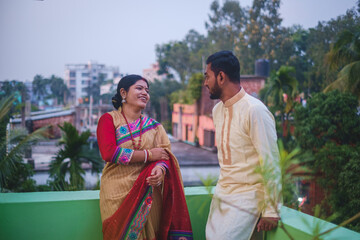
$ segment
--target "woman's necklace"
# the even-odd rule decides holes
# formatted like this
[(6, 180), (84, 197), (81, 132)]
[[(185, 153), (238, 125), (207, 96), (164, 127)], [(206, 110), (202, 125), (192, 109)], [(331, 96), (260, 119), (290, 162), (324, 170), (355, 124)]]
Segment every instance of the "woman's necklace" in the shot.
[(125, 115), (123, 111), (121, 111), (122, 114), (127, 124), (130, 134), (132, 142), (132, 144), (134, 148), (134, 150), (139, 150), (140, 148), (141, 143), (142, 131), (142, 117), (140, 114), (140, 135), (138, 145), (136, 148), (135, 141), (135, 140), (132, 134), (132, 132), (129, 124)]

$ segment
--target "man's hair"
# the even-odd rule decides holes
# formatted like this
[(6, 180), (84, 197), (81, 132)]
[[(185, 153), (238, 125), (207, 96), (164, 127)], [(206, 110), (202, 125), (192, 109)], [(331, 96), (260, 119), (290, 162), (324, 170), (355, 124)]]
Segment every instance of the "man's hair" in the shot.
[(240, 65), (238, 60), (234, 54), (230, 51), (219, 51), (209, 56), (206, 61), (206, 64), (211, 64), (211, 69), (215, 74), (216, 77), (218, 75), (220, 71), (224, 72), (229, 78), (231, 82), (238, 83), (240, 83)]

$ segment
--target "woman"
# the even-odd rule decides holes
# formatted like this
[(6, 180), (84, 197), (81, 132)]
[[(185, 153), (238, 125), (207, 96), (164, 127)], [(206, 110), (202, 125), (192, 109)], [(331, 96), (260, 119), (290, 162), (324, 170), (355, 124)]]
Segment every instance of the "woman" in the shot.
[(145, 108), (149, 98), (149, 86), (147, 80), (137, 75), (129, 75), (120, 79), (116, 94), (113, 98), (113, 104), (116, 110), (105, 114), (99, 120), (97, 131), (97, 137), (101, 155), (106, 162), (101, 179), (100, 196), (100, 207), (103, 226), (103, 232), (104, 240), (109, 239), (192, 239), (192, 234), (189, 215), (187, 210), (179, 168), (179, 164), (174, 156), (170, 151), (170, 142), (162, 125), (151, 118), (141, 115), (141, 111)]

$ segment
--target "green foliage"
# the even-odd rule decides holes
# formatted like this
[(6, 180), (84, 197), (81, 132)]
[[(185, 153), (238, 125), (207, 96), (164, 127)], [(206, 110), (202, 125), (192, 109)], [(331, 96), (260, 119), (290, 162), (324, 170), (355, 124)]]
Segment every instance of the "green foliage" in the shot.
[(187, 104), (193, 104), (194, 102), (194, 101), (190, 95), (189, 91), (182, 89), (179, 90), (174, 92), (170, 95), (170, 104), (173, 105), (174, 103)]
[(281, 0), (254, 0), (251, 8), (243, 8), (238, 1), (231, 0), (221, 3), (215, 1), (211, 4), (209, 18), (206, 22), (207, 35), (204, 36), (191, 29), (184, 39), (163, 44), (156, 47), (157, 59), (160, 65), (160, 72), (169, 74), (175, 72), (185, 86), (192, 74), (198, 72), (203, 72), (205, 58), (216, 51), (225, 50), (231, 50), (239, 59), (241, 67), (241, 74), (254, 74), (254, 64), (257, 59), (268, 59), (272, 70), (277, 71), (283, 65), (291, 66), (296, 69), (295, 76), (299, 83), (299, 91), (308, 94), (321, 91), (337, 78), (337, 71), (328, 71), (328, 67), (324, 59), (338, 35), (345, 30), (354, 32), (360, 24), (360, 14), (354, 9), (350, 9), (346, 13), (328, 21), (319, 22), (315, 28), (305, 29), (298, 25), (287, 28), (282, 26), (282, 20), (279, 13)]
[(327, 94), (321, 93), (315, 94), (312, 98), (308, 100), (306, 107), (297, 106), (295, 113), (295, 121), (296, 127), (295, 134), (299, 143), (302, 148), (311, 150), (316, 153), (324, 146), (326, 142), (330, 141), (340, 145), (345, 144), (352, 145), (358, 143), (360, 134), (360, 123), (359, 117), (357, 114), (357, 102), (355, 98), (349, 94), (342, 94), (337, 91), (333, 91)]
[[(297, 89), (298, 83), (295, 77), (292, 75), (295, 71), (294, 67), (281, 66), (279, 70), (275, 72), (272, 72), (270, 77), (269, 77), (267, 85), (264, 91), (266, 91), (265, 94), (261, 94), (265, 97), (263, 99), (265, 103), (270, 105), (274, 113), (280, 110), (281, 114), (289, 114), (292, 110), (295, 104), (295, 98), (297, 93)], [(286, 103), (284, 100), (284, 93), (287, 97)]]
[(170, 106), (172, 106), (171, 101), (171, 94), (176, 91), (182, 88), (181, 84), (178, 82), (174, 80), (170, 79), (167, 78), (162, 81), (155, 79), (155, 81), (150, 83), (150, 96), (151, 106), (155, 109), (156, 117), (159, 121), (162, 119), (161, 106), (161, 101), (165, 102), (169, 112), (170, 112)]
[(33, 92), (37, 99), (38, 100), (46, 99), (49, 94), (50, 96), (50, 93), (48, 91), (49, 79), (44, 78), (40, 75), (36, 75), (33, 80)]
[[(84, 189), (84, 176), (85, 172), (82, 167), (82, 163), (90, 163), (92, 171), (97, 173), (101, 171), (103, 164), (98, 152), (93, 149), (90, 149), (87, 141), (91, 134), (90, 131), (83, 132), (79, 135), (75, 127), (71, 123), (65, 122), (63, 126), (59, 126), (63, 133), (62, 137), (59, 141), (59, 145), (63, 147), (59, 151), (50, 165), (50, 177), (54, 179), (51, 185), (57, 190), (80, 190)], [(66, 178), (67, 173), (69, 174), (69, 182)]]
[(6, 128), (9, 121), (9, 113), (13, 104), (14, 98), (11, 96), (0, 101), (0, 129), (1, 133), (0, 138), (0, 191), (30, 191), (35, 188), (34, 181), (30, 179), (33, 173), (28, 165), (24, 164), (23, 159), (24, 151), (38, 140), (44, 138), (46, 128), (41, 128), (28, 135), (25, 129), (12, 129), (9, 134)]
[(99, 74), (96, 81), (91, 81), (90, 85), (86, 89), (88, 96), (89, 100), (91, 95), (93, 98), (93, 102), (95, 103), (99, 103), (99, 100), (103, 98), (105, 98), (105, 100), (107, 100), (106, 97), (107, 96), (101, 97), (100, 92), (101, 84), (102, 86), (105, 82), (106, 83), (105, 75), (101, 73), (99, 73)]
[(37, 191), (37, 188), (36, 183), (31, 177), (34, 173), (32, 168), (29, 164), (25, 164), (21, 159), (18, 163), (17, 161), (15, 165), (16, 166), (12, 172), (7, 178), (4, 187), (7, 191), (16, 192), (33, 192)]
[(63, 79), (52, 75), (50, 79), (49, 78), (50, 83), (51, 97), (57, 99), (57, 103), (60, 104), (65, 104), (67, 97), (68, 95), (69, 97), (70, 92), (65, 84)]
[(195, 100), (197, 100), (201, 98), (201, 93), (202, 89), (203, 81), (204, 78), (203, 73), (195, 73), (190, 77), (189, 82), (187, 89), (189, 92), (191, 97)]
[(310, 62), (312, 67), (308, 71), (308, 79), (305, 87), (312, 92), (319, 92), (332, 82), (337, 78), (337, 72), (329, 71), (327, 63), (324, 59), (331, 48), (331, 43), (334, 43), (339, 35), (345, 30), (353, 32), (360, 24), (360, 14), (354, 10), (356, 9), (350, 9), (343, 15), (341, 15), (326, 22), (319, 22), (317, 26), (309, 29), (309, 35), (306, 41), (307, 47), (304, 56)]
[(33, 80), (33, 92), (36, 97), (37, 100), (41, 100), (45, 102), (49, 99), (56, 99), (57, 103), (60, 104), (65, 104), (68, 96), (69, 96), (70, 92), (65, 84), (63, 79), (55, 76), (56, 75), (53, 75), (49, 78), (44, 78), (44, 77), (40, 75), (36, 75)]
[(190, 58), (189, 53), (189, 49), (185, 42), (181, 41), (177, 41), (175, 42), (171, 42), (167, 44), (160, 46), (156, 46), (156, 51), (160, 68), (161, 73), (169, 73), (169, 68), (172, 68), (178, 74), (183, 85), (185, 85), (187, 75), (191, 68), (189, 64), (188, 65)]
[(360, 26), (353, 31), (345, 30), (339, 37), (330, 51), (327, 55), (327, 59), (329, 63), (329, 68), (336, 70), (341, 69), (338, 74), (337, 79), (328, 86), (324, 91), (326, 92), (330, 91), (334, 89), (338, 89), (342, 91), (348, 91), (357, 96), (360, 101)]
[(8, 99), (9, 96), (12, 96), (13, 105), (12, 106), (8, 113), (8, 117), (13, 114), (19, 114), (23, 109), (25, 105), (24, 103), (26, 98), (28, 97), (27, 89), (24, 83), (14, 80), (10, 81), (6, 81), (2, 82), (0, 90), (0, 99)]
[[(326, 200), (332, 207), (332, 212), (340, 213), (335, 222), (339, 223), (353, 216), (360, 211), (360, 197), (358, 171), (360, 164), (360, 117), (357, 113), (357, 99), (353, 96), (349, 94), (344, 94), (337, 91), (326, 93), (321, 93), (315, 94), (312, 98), (308, 100), (306, 107), (297, 106), (295, 113), (296, 138), (302, 150), (309, 152), (314, 156), (314, 161), (305, 163), (316, 173), (322, 174), (319, 182), (327, 192)], [(359, 219), (349, 226), (353, 229), (359, 231)]]

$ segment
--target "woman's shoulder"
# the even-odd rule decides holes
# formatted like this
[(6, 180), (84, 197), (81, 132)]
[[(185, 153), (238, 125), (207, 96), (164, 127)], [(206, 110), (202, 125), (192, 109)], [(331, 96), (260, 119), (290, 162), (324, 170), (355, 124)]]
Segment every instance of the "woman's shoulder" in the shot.
[(113, 110), (112, 112), (108, 112), (103, 114), (99, 119), (98, 121), (98, 125), (114, 125), (115, 127), (115, 123), (118, 118), (114, 112)]
[(143, 126), (146, 127), (150, 127), (155, 128), (159, 126), (162, 126), (161, 123), (160, 123), (153, 118), (146, 116), (144, 116), (143, 121), (144, 122)]
[(107, 113), (105, 113), (102, 115), (101, 116), (99, 119), (99, 121), (110, 120), (112, 120), (113, 117), (112, 116), (108, 111)]

